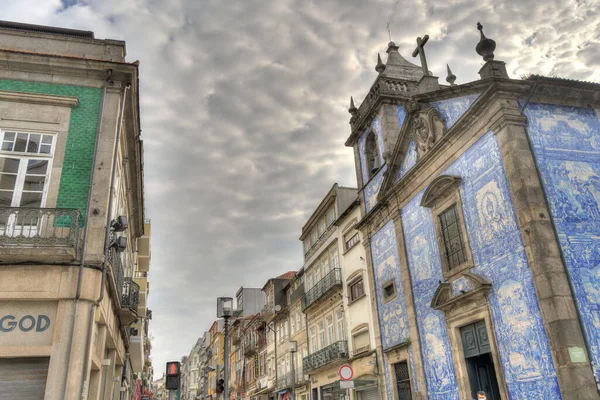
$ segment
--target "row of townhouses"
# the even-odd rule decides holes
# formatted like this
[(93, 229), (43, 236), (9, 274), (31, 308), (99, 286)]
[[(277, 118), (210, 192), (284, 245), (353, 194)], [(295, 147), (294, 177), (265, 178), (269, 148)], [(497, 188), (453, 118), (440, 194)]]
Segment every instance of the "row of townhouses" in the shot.
[[(600, 377), (600, 84), (538, 76), (511, 80), (504, 62), (494, 59), (495, 41), (486, 37), (478, 23), (476, 52), (483, 57), (479, 80), (458, 85), (449, 67), (445, 85), (427, 69), (423, 39), (413, 53), (421, 56), (422, 68), (402, 58), (394, 41), (388, 44), (386, 64), (378, 59), (376, 80), (358, 108), (352, 99), (349, 107), (351, 133), (345, 144), (354, 150), (358, 190), (333, 185), (301, 230), (304, 258), (302, 267), (270, 279), (262, 288), (265, 304), (260, 312), (243, 314), (233, 321), (231, 330), (230, 399), (287, 399), (293, 391), (297, 400), (341, 399), (348, 391), (351, 399), (472, 399), (482, 390), (489, 399), (599, 399)], [(200, 381), (197, 392), (188, 391), (183, 398), (217, 398), (213, 382), (222, 375), (222, 322), (213, 324), (208, 339), (197, 343), (209, 357), (191, 366)], [(339, 380), (338, 367), (348, 363), (354, 371), (350, 390)], [(470, 65), (477, 63), (475, 56), (463, 58)]]
[(143, 145), (140, 135), (138, 62), (126, 62), (124, 41), (95, 39), (93, 32), (0, 21), (0, 399), (139, 399), (152, 382), (153, 372), (149, 358), (151, 349), (148, 333), (151, 314), (147, 307), (150, 254), (150, 222), (144, 214)]

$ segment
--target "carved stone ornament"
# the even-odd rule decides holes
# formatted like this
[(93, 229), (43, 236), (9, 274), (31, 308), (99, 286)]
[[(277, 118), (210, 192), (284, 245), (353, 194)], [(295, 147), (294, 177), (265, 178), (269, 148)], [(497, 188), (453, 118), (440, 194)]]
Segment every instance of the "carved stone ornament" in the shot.
[(418, 157), (420, 157), (427, 153), (439, 140), (446, 132), (446, 125), (444, 120), (436, 109), (425, 104), (421, 104), (412, 100), (406, 105), (407, 113), (412, 116), (412, 120), (410, 128), (410, 134), (416, 142)]

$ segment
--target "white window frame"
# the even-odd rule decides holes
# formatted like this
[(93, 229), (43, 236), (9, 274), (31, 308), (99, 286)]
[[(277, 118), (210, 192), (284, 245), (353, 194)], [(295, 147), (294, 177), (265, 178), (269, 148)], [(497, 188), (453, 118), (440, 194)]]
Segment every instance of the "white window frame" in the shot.
[(335, 339), (334, 320), (333, 315), (331, 315), (326, 318), (327, 330), (327, 334), (326, 339), (327, 337), (327, 345), (331, 345), (331, 344), (335, 343)]

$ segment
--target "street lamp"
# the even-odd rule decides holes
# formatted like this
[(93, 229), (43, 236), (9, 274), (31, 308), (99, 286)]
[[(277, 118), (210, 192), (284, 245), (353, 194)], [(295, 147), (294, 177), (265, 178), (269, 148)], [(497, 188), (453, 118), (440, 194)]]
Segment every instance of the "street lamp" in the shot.
[(229, 319), (233, 314), (233, 298), (229, 297), (219, 297), (217, 300), (217, 318), (224, 318), (224, 381), (223, 400), (229, 400)]
[(295, 341), (289, 341), (288, 344), (288, 351), (290, 352), (291, 356), (291, 383), (292, 391), (291, 400), (295, 400), (295, 371), (294, 354), (297, 350), (297, 342)]

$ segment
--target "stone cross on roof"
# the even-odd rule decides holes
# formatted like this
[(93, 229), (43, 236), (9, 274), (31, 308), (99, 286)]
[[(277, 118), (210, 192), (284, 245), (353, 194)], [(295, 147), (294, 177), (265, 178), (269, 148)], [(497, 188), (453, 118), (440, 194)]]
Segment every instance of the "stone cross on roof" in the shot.
[(429, 72), (427, 64), (425, 55), (424, 46), (427, 42), (430, 36), (426, 35), (422, 38), (418, 37), (416, 41), (417, 42), (417, 46), (413, 52), (411, 56), (415, 57), (418, 55), (420, 56), (421, 66), (423, 70), (423, 75), (425, 76), (430, 75)]

